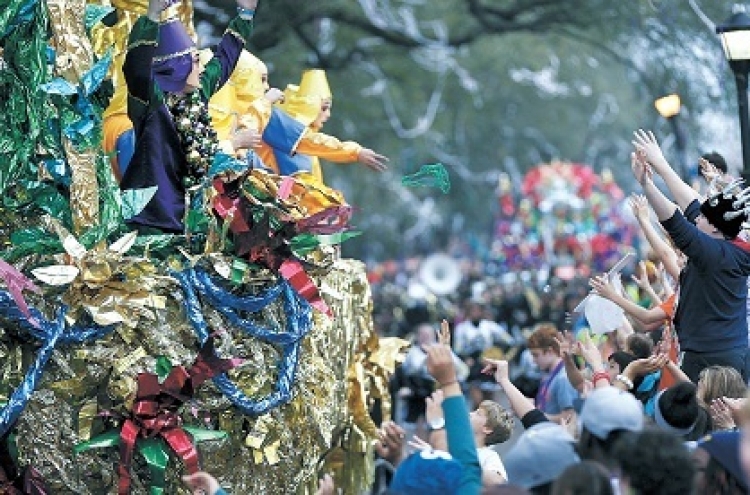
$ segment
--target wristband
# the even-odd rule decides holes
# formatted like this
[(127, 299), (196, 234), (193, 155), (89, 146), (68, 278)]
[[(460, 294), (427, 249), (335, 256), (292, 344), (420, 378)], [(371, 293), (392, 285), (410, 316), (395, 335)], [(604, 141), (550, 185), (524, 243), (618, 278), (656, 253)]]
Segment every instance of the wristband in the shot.
[(240, 17), (247, 20), (250, 20), (254, 18), (255, 10), (241, 7), (237, 6), (237, 12)]
[(592, 383), (595, 385), (597, 381), (603, 379), (607, 381), (609, 383), (611, 383), (609, 375), (606, 371), (598, 371), (593, 374), (592, 379)]
[(618, 374), (615, 379), (625, 385), (627, 390), (630, 390), (634, 388), (634, 383), (627, 377), (621, 374)]

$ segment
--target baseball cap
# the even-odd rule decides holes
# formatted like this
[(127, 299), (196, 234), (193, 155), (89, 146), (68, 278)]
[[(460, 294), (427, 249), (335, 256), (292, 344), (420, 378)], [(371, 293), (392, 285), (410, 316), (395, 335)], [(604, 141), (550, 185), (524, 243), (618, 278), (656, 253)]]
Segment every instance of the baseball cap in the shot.
[(447, 452), (436, 450), (417, 451), (408, 457), (399, 465), (389, 488), (392, 491), (403, 495), (420, 494), (451, 495), (457, 493), (459, 488), (463, 471), (462, 465)]
[(561, 426), (551, 422), (543, 422), (532, 426), (521, 434), (515, 446), (504, 456), (503, 460), (510, 484), (520, 486), (527, 489), (539, 486), (554, 481), (568, 466), (578, 463), (580, 460), (575, 450), (573, 437)]
[(618, 430), (639, 431), (643, 430), (644, 420), (643, 406), (632, 394), (613, 387), (602, 387), (594, 390), (587, 397), (581, 409), (580, 418), (582, 427), (601, 440), (606, 439), (611, 432)]
[(740, 464), (740, 432), (736, 431), (719, 431), (711, 434), (698, 441), (696, 447), (702, 448), (734, 477), (747, 490), (747, 484), (744, 472)]

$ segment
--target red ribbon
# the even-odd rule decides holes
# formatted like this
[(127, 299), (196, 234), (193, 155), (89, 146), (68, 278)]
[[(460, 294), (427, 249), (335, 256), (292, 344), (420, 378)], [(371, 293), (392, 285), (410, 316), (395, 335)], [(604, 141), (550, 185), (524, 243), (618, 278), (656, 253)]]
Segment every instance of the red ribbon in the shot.
[(295, 259), (288, 259), (284, 261), (279, 269), (279, 273), (291, 284), (294, 289), (314, 307), (329, 317), (333, 316), (332, 311), (322, 298), (314, 282), (304, 270), (301, 264)]
[[(233, 215), (229, 228), (236, 236), (234, 240), (236, 255), (245, 256), (252, 262), (262, 264), (272, 270), (277, 271), (291, 284), (293, 288), (315, 308), (332, 318), (332, 311), (321, 297), (317, 288), (298, 260), (293, 257), (287, 240), (303, 230), (318, 234), (338, 232), (345, 226), (351, 215), (351, 208), (347, 206), (337, 206), (328, 208), (304, 219), (293, 222), (288, 218), (279, 219), (283, 225), (282, 229), (273, 230), (269, 213), (264, 211), (263, 216), (253, 223), (252, 218), (239, 220), (244, 209), (241, 206), (242, 197), (229, 192), (222, 181), (214, 181), (214, 188), (219, 194), (213, 199), (213, 209), (224, 220), (229, 214)], [(287, 196), (292, 183), (288, 178), (283, 180), (279, 192), (279, 197)]]
[(120, 453), (118, 493), (122, 495), (129, 495), (131, 486), (131, 465), (138, 437), (149, 438), (159, 436), (163, 438), (172, 449), (182, 460), (189, 474), (200, 471), (198, 453), (190, 437), (182, 427), (182, 419), (178, 412), (180, 406), (191, 399), (195, 388), (210, 378), (236, 367), (242, 361), (237, 359), (222, 359), (216, 356), (212, 339), (208, 339), (192, 366), (188, 370), (181, 366), (173, 367), (170, 373), (163, 382), (159, 383), (157, 375), (148, 373), (139, 374), (137, 380), (138, 387), (131, 415), (123, 424), (120, 434)]

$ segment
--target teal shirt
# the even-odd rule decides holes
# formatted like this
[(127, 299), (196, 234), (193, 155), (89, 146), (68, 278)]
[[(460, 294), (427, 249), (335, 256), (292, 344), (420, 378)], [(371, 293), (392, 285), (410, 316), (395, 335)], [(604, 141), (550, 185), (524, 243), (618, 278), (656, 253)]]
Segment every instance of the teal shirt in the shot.
[(453, 396), (445, 399), (442, 404), (443, 411), (445, 419), (448, 450), (451, 456), (460, 462), (463, 468), (463, 472), (459, 491), (459, 495), (478, 495), (482, 487), (482, 475), (469, 418), (469, 413), (463, 396)]

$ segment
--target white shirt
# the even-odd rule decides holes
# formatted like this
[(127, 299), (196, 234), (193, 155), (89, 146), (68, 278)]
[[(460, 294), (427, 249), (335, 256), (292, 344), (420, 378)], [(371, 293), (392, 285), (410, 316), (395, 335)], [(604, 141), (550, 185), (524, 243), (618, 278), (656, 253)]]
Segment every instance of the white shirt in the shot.
[(492, 346), (496, 340), (501, 340), (506, 332), (500, 325), (493, 321), (487, 320), (481, 320), (478, 326), (475, 326), (469, 319), (457, 324), (454, 330), (454, 350), (459, 356), (463, 356), (481, 352)]
[(498, 453), (493, 449), (489, 447), (482, 447), (477, 449), (478, 458), (482, 471), (489, 471), (498, 473), (507, 481), (508, 477), (504, 466)]

